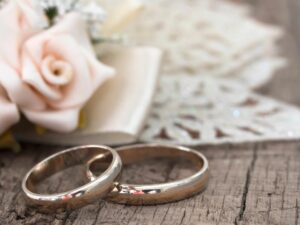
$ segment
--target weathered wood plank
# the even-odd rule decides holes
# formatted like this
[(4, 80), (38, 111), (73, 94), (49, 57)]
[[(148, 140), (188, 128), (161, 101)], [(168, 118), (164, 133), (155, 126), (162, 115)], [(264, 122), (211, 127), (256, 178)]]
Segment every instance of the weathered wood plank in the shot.
[[(34, 211), (25, 208), (20, 192), (21, 179), (29, 168), (42, 158), (58, 150), (52, 147), (32, 145), (24, 145), (24, 151), (18, 155), (8, 152), (0, 152), (0, 225), (13, 224), (64, 224), (73, 225), (116, 224), (145, 225), (162, 224), (166, 225), (185, 224), (189, 225), (204, 224), (300, 224), (299, 216), (300, 192), (300, 141), (298, 142), (283, 142), (259, 144), (248, 144), (236, 146), (230, 145), (215, 147), (205, 147), (199, 149), (209, 157), (211, 172), (211, 179), (208, 188), (201, 194), (189, 199), (175, 203), (146, 207), (126, 206), (108, 203), (100, 200), (93, 204), (68, 214), (46, 215), (39, 214)], [(298, 87), (300, 79), (299, 73), (300, 69), (300, 21), (298, 17), (300, 10), (300, 2), (296, 0), (241, 0), (252, 4), (255, 8), (255, 15), (262, 20), (283, 26), (286, 30), (286, 37), (281, 44), (284, 55), (290, 60), (290, 67), (278, 72), (274, 80), (261, 91), (274, 97), (300, 105), (300, 92)], [(184, 165), (179, 167), (170, 162), (160, 161), (149, 161), (145, 166), (138, 165), (128, 168), (123, 175), (129, 180), (139, 182), (159, 182), (183, 176), (191, 171)], [(57, 177), (47, 182), (49, 192), (63, 189), (71, 185), (70, 180), (63, 177)], [(76, 178), (76, 171), (70, 171), (67, 176)], [(72, 179), (73, 183), (77, 184), (82, 181)]]
[[(174, 203), (155, 206), (142, 207), (118, 205), (99, 200), (98, 202), (68, 214), (52, 215), (42, 215), (24, 208), (24, 204), (19, 192), (21, 179), (29, 167), (42, 157), (54, 152), (51, 148), (44, 148), (42, 154), (37, 153), (40, 147), (33, 149), (32, 145), (27, 145), (21, 154), (5, 153), (1, 159), (1, 190), (0, 224), (138, 224), (173, 224), (267, 224), (295, 224), (298, 212), (300, 167), (299, 163), (300, 155), (300, 142), (290, 143), (248, 144), (249, 145), (218, 147), (204, 147), (200, 149), (209, 157), (211, 169), (211, 179), (208, 188), (201, 194), (189, 199)], [(183, 165), (179, 167), (164, 161), (150, 161), (146, 164), (131, 166), (125, 170), (124, 175), (127, 181), (161, 182), (167, 179), (175, 179), (190, 173), (189, 168)], [(55, 180), (50, 181), (54, 187), (52, 191), (58, 190), (65, 187), (69, 180), (59, 181), (55, 185)], [(72, 175), (76, 177), (76, 170)]]
[(247, 190), (244, 194), (246, 195), (245, 204), (244, 202), (245, 208), (241, 217), (241, 224), (298, 224), (297, 217), (298, 219), (299, 211), (298, 205), (300, 194), (299, 186), (300, 156), (299, 145), (294, 146), (283, 144), (279, 144), (271, 147), (263, 146), (255, 150), (255, 156), (251, 167), (249, 171), (249, 184)]
[[(20, 188), (20, 182), (27, 169), (40, 157), (32, 157), (37, 150), (28, 145), (24, 151), (18, 155), (13, 155), (13, 153), (6, 153), (5, 157), (1, 158), (1, 178), (5, 179), (12, 176), (13, 181), (7, 179), (3, 186), (0, 219), (1, 224), (18, 224), (18, 222), (29, 224), (46, 224), (48, 223), (59, 224), (167, 224), (196, 224), (200, 221), (209, 223), (210, 221), (231, 223), (230, 222), (234, 221), (240, 210), (239, 207), (242, 200), (247, 172), (253, 156), (251, 148), (245, 151), (238, 148), (216, 149), (209, 147), (205, 148), (204, 152), (208, 155), (211, 163), (211, 174), (212, 178), (208, 189), (202, 194), (186, 200), (170, 204), (166, 204), (157, 206), (141, 207), (132, 207), (120, 205), (99, 201), (94, 204), (73, 212), (69, 215), (65, 214), (59, 215), (49, 215), (45, 216), (29, 210), (25, 210), (22, 199), (19, 194)], [(163, 161), (150, 161), (143, 165), (138, 165), (130, 167), (124, 171), (124, 177), (128, 177), (127, 181), (134, 181), (138, 182), (143, 181), (147, 183), (176, 179), (190, 173), (190, 168), (174, 166), (174, 164)], [(43, 152), (49, 154), (54, 151), (45, 149)], [(58, 181), (58, 185), (65, 186), (63, 183)], [(51, 185), (56, 182), (52, 181)], [(72, 176), (76, 176), (75, 172)]]

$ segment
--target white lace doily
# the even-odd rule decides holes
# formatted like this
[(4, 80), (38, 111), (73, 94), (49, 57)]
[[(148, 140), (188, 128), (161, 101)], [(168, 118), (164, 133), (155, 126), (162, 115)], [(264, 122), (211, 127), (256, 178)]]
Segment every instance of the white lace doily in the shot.
[(275, 70), (284, 65), (284, 60), (277, 56), (277, 52), (276, 41), (281, 37), (282, 31), (275, 26), (266, 25), (251, 18), (250, 13), (249, 6), (224, 0), (153, 0), (148, 2), (145, 12), (128, 30), (129, 40), (135, 40), (137, 43), (157, 46), (164, 50), (165, 54), (165, 58), (162, 70), (163, 74), (186, 74), (205, 75), (223, 77), (241, 81), (248, 86), (252, 88), (257, 88), (266, 83), (271, 77)]
[(283, 34), (279, 28), (254, 20), (251, 15), (251, 10), (249, 6), (226, 0), (146, 0), (147, 4), (146, 11), (126, 32), (130, 41), (141, 44), (154, 45), (164, 50), (165, 54), (162, 70), (162, 77), (147, 124), (140, 137), (140, 141), (174, 143), (188, 145), (213, 144), (267, 140), (278, 140), (300, 138), (300, 110), (295, 107), (253, 93), (249, 90), (266, 84), (272, 77), (274, 71), (285, 64), (285, 60), (278, 56), (277, 41)]
[(162, 77), (150, 116), (146, 126), (140, 137), (140, 141), (154, 142), (175, 143), (188, 145), (215, 144), (231, 142), (243, 142), (265, 140), (279, 140), (300, 138), (300, 110), (295, 107), (253, 93), (247, 90), (241, 83), (227, 80), (201, 76), (166, 76)]

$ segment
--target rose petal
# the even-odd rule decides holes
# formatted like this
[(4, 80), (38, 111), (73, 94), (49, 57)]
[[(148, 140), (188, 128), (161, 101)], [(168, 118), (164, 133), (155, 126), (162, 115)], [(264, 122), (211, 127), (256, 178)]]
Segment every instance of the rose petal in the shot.
[(45, 109), (46, 105), (43, 99), (39, 96), (20, 79), (20, 77), (15, 70), (5, 63), (0, 61), (0, 83), (3, 87), (12, 101), (19, 106), (36, 110), (41, 110)]
[(92, 54), (95, 54), (93, 46), (92, 47), (91, 42), (87, 32), (87, 27), (85, 22), (83, 18), (80, 14), (75, 12), (71, 12), (71, 13), (66, 14), (60, 22), (55, 26), (51, 29), (50, 28), (49, 33), (56, 36), (58, 34), (67, 34), (73, 37), (78, 44), (78, 45), (82, 47), (88, 51)]
[(74, 107), (83, 104), (93, 90), (91, 89), (92, 85), (92, 81), (90, 77), (89, 69), (86, 61), (80, 50), (80, 48), (77, 43), (71, 36), (67, 35), (62, 35), (52, 40), (48, 44), (48, 52), (55, 53), (61, 52), (61, 56), (63, 60), (68, 62), (72, 65), (74, 73), (72, 81), (68, 85), (62, 89), (63, 94), (64, 98), (60, 101), (52, 102), (51, 105), (57, 108), (65, 108)]
[(57, 87), (47, 84), (33, 62), (28, 54), (25, 54), (26, 52), (22, 54), (22, 64), (23, 62), (22, 71), (22, 80), (33, 87), (42, 95), (48, 99), (54, 101), (60, 100), (62, 98), (62, 94), (60, 92)]
[(116, 70), (113, 68), (106, 65), (102, 63), (95, 57), (88, 52), (83, 49), (82, 48), (82, 52), (85, 56), (88, 62), (91, 76), (92, 76), (93, 82), (93, 88), (94, 90), (98, 89), (100, 85), (104, 83), (106, 80), (110, 79), (116, 75)]
[(51, 38), (51, 35), (46, 31), (44, 32), (43, 32), (33, 36), (27, 40), (26, 41), (23, 45), (23, 55), (25, 51), (26, 52), (30, 56), (35, 65), (39, 65), (39, 64), (42, 60), (44, 56), (44, 52), (43, 51), (46, 45), (47, 45), (47, 41)]
[(52, 85), (61, 86), (66, 85), (71, 82), (72, 79), (74, 75), (74, 72), (72, 66), (67, 62), (60, 60), (55, 59), (55, 57), (50, 55), (50, 56), (45, 57), (45, 58), (42, 62), (41, 67), (41, 71), (42, 75), (46, 81)]
[(96, 87), (97, 87), (106, 80), (114, 75), (114, 70), (102, 64), (94, 59), (94, 56), (90, 54), (82, 48), (79, 47), (77, 43), (73, 38), (68, 35), (62, 35), (52, 40), (48, 43), (47, 52), (54, 54), (59, 52), (64, 61), (69, 62), (72, 66), (74, 73), (72, 82), (65, 87), (62, 88), (62, 92), (64, 97), (60, 100), (55, 102), (48, 102), (52, 107), (59, 108), (66, 108), (82, 106), (91, 96), (94, 92)]
[(18, 67), (19, 63), (18, 52), (19, 54), (19, 48), (21, 41), (21, 37), (20, 33), (17, 18), (18, 20), (18, 12), (16, 4), (13, 2), (9, 2), (0, 11), (0, 38), (1, 36), (0, 47), (1, 51), (0, 53), (0, 57), (12, 66), (16, 68)]
[(37, 111), (23, 110), (23, 112), (29, 121), (30, 121), (35, 124), (42, 126), (42, 127), (53, 131), (66, 133), (69, 132), (73, 131), (77, 128), (78, 124), (80, 109), (75, 109), (60, 110), (52, 111), (41, 111), (43, 112)]
[(0, 11), (0, 38), (1, 36), (0, 47), (1, 51), (0, 54), (0, 58), (8, 63), (15, 68), (19, 68), (20, 62), (19, 54), (20, 50), (21, 43), (30, 36), (42, 30), (42, 27), (48, 23), (46, 17), (39, 11), (42, 9), (36, 10), (38, 8), (30, 8), (30, 1), (26, 0), (17, 0), (13, 1), (9, 1)]
[(39, 5), (41, 4), (34, 4), (34, 2), (30, 0), (15, 0), (17, 4), (22, 12), (22, 16), (24, 17), (24, 20), (26, 27), (22, 27), (25, 29), (23, 30), (28, 32), (28, 36), (38, 32), (42, 30), (43, 28), (47, 27), (49, 23), (47, 17), (46, 18), (43, 8)]
[[(71, 36), (75, 40), (78, 45), (77, 47), (81, 46), (94, 55), (94, 50), (89, 38), (87, 34), (87, 28), (85, 23), (83, 19), (79, 14), (73, 12), (68, 14), (67, 14), (55, 25), (46, 31), (41, 33), (38, 35), (34, 36), (26, 42), (25, 47), (30, 53), (32, 58), (36, 63), (40, 62), (43, 57), (43, 51), (45, 46), (44, 44), (46, 40), (50, 40), (57, 37), (59, 35), (67, 35)], [(35, 51), (30, 51), (33, 47)]]

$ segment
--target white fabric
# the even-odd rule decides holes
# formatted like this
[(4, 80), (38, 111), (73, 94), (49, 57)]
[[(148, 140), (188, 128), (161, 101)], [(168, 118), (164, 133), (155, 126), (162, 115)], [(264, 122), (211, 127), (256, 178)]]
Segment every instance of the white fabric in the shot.
[(249, 6), (224, 0), (189, 0), (185, 1), (181, 0), (153, 0), (148, 2), (147, 6), (144, 13), (125, 33), (130, 41), (134, 43), (152, 45), (159, 47), (164, 51), (164, 65), (162, 70), (163, 74), (170, 75), (176, 74), (201, 75), (220, 77), (225, 77), (228, 79), (239, 80), (251, 88), (257, 88), (267, 83), (272, 78), (273, 72), (285, 64), (285, 60), (277, 55), (277, 47), (276, 42), (282, 35), (282, 31), (277, 27), (265, 24), (253, 19), (249, 11)]
[(231, 81), (202, 76), (183, 76), (166, 76), (162, 78), (154, 102), (154, 104), (144, 130), (141, 135), (140, 141), (153, 142), (175, 143), (189, 145), (229, 143), (239, 143), (252, 141), (269, 140), (287, 140), (300, 138), (300, 110), (293, 106), (282, 103), (278, 101), (255, 94), (251, 92), (244, 86), (238, 82)]

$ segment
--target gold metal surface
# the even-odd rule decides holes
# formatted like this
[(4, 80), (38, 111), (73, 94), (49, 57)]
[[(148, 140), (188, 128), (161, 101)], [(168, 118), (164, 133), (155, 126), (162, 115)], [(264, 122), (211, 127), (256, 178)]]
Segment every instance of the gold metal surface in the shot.
[[(118, 177), (121, 171), (122, 163), (120, 158), (116, 151), (106, 146), (98, 146), (91, 145), (87, 146), (81, 146), (65, 150), (55, 154), (45, 159), (33, 167), (25, 176), (22, 183), (22, 187), (26, 201), (30, 205), (35, 206), (40, 212), (54, 212), (68, 210), (80, 207), (88, 204), (100, 198), (104, 197), (107, 193), (111, 192), (114, 187), (114, 183)], [(99, 176), (92, 181), (82, 186), (72, 190), (60, 193), (52, 194), (42, 194), (36, 193), (36, 189), (37, 183), (54, 174), (65, 169), (76, 165), (85, 164), (91, 159), (100, 156), (105, 156), (103, 159), (108, 165), (107, 169)], [(109, 164), (107, 163), (107, 159), (109, 159)]]
[[(139, 184), (130, 184), (116, 183), (116, 186), (113, 190), (105, 199), (113, 202), (134, 205), (147, 205), (164, 203), (176, 201), (190, 197), (202, 191), (206, 186), (209, 178), (208, 171), (209, 168), (207, 158), (199, 152), (186, 147), (155, 144), (140, 144), (142, 145), (137, 145), (122, 147), (116, 149), (121, 158), (124, 165), (130, 164), (153, 157), (160, 157), (183, 158), (190, 160), (198, 169), (196, 173), (189, 177), (175, 181), (166, 183), (145, 185)], [(91, 180), (97, 179), (93, 172), (93, 166), (98, 163), (99, 159), (96, 157), (87, 163), (87, 178)]]

